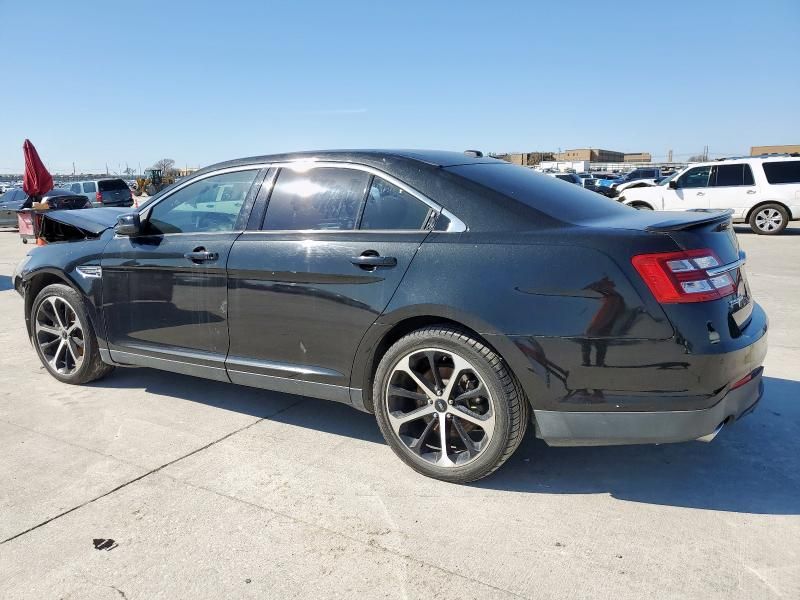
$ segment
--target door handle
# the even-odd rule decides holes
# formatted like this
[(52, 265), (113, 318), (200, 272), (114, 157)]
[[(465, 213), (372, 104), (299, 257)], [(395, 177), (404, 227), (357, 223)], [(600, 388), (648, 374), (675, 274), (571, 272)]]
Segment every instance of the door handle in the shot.
[(376, 253), (374, 254), (365, 252), (365, 253), (359, 256), (355, 256), (350, 258), (351, 263), (360, 267), (369, 269), (373, 269), (377, 267), (395, 267), (397, 264), (397, 260), (395, 257), (381, 256)]
[(747, 190), (746, 194), (751, 194), (751, 195), (756, 193), (756, 190), (754, 190), (750, 189), (752, 190)]
[(704, 192), (697, 192), (697, 194), (695, 195), (699, 196), (703, 196), (705, 195)]
[(209, 252), (201, 247), (194, 250), (190, 252), (185, 253), (184, 257), (194, 262), (200, 263), (201, 262), (209, 262), (216, 261), (219, 257), (218, 253), (214, 252)]

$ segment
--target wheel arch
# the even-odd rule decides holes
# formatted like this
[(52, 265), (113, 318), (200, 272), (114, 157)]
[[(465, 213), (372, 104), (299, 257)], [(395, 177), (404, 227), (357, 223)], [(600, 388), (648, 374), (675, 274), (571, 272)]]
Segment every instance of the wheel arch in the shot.
[(356, 406), (370, 413), (374, 412), (372, 389), (375, 372), (386, 351), (396, 342), (404, 336), (418, 329), (434, 325), (448, 326), (465, 331), (498, 354), (513, 373), (514, 369), (501, 350), (488, 338), (497, 339), (497, 334), (480, 333), (490, 331), (484, 324), (468, 315), (458, 315), (450, 314), (452, 310), (429, 310), (415, 314), (401, 314), (390, 320), (380, 320), (373, 325), (362, 340), (356, 355), (351, 380), (351, 387), (361, 390), (361, 406)]
[(781, 206), (787, 213), (789, 217), (789, 221), (800, 217), (800, 215), (793, 215), (791, 210), (788, 205), (781, 201), (777, 200), (764, 200), (759, 202), (750, 208), (747, 212), (745, 218), (745, 223), (749, 223), (751, 217), (754, 212), (758, 209), (768, 204), (775, 204)]
[(623, 198), (622, 200), (623, 204), (627, 205), (635, 209), (638, 206), (644, 206), (649, 207), (650, 210), (656, 210), (649, 202), (642, 200), (635, 199), (633, 200), (627, 200)]
[[(34, 301), (43, 288), (53, 284), (62, 284), (67, 286), (74, 290), (85, 298), (85, 292), (78, 286), (65, 274), (57, 269), (47, 268), (43, 268), (29, 275), (25, 280), (24, 314), (28, 336), (31, 337), (31, 311)], [(92, 312), (87, 310), (87, 314), (95, 331), (97, 331)]]

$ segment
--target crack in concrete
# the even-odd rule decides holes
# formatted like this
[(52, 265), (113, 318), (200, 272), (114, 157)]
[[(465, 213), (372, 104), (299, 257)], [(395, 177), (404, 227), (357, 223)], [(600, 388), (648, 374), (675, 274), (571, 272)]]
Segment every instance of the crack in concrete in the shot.
[(102, 494), (73, 507), (39, 523), (19, 533), (0, 541), (0, 545), (10, 542), (33, 531), (116, 492), (128, 486), (162, 470), (178, 462), (205, 450), (267, 419), (272, 418), (302, 403), (306, 399), (302, 399), (290, 405), (267, 416), (259, 418), (254, 421), (196, 449), (144, 473)]

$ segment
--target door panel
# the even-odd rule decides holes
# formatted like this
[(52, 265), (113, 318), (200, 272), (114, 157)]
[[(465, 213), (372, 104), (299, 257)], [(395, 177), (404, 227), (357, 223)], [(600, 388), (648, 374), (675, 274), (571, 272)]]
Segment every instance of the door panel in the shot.
[(142, 217), (144, 234), (133, 238), (116, 236), (106, 247), (102, 261), (104, 319), (112, 358), (120, 362), (158, 367), (228, 381), (223, 362), (228, 351), (227, 286), (226, 262), (251, 205), (259, 168), (225, 171), (197, 179), (171, 193), (146, 211)]
[(708, 184), (711, 170), (711, 166), (700, 166), (688, 170), (676, 180), (677, 189), (667, 188), (664, 193), (664, 210), (678, 210), (701, 209), (709, 207), (709, 189)]
[[(428, 231), (410, 232), (330, 231), (326, 232), (246, 232), (234, 243), (228, 263), (230, 347), (227, 365), (231, 381), (275, 389), (270, 377), (292, 378), (298, 381), (333, 386), (339, 389), (318, 388), (317, 393), (305, 386), (298, 385), (296, 392), (347, 401), (342, 388), (348, 386), (354, 354), (363, 335), (389, 302), (424, 238), (428, 235)], [(357, 262), (387, 262), (379, 259), (396, 259), (393, 266), (371, 266)]]
[[(232, 244), (238, 233), (196, 233), (133, 238), (114, 238), (106, 248), (102, 262), (104, 314), (112, 358), (121, 362), (131, 362), (132, 356), (114, 356), (118, 352), (147, 355), (194, 364), (222, 368), (228, 347), (227, 314), (227, 281), (225, 266)], [(216, 259), (203, 262), (186, 258), (185, 254), (202, 249), (217, 255)], [(223, 369), (219, 378), (227, 381)]]

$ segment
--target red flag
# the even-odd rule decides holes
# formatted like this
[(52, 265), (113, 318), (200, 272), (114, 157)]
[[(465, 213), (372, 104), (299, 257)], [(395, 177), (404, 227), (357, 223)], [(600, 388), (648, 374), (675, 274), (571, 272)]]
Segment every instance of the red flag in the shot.
[(53, 189), (53, 181), (52, 177), (42, 162), (33, 144), (27, 138), (23, 145), (23, 149), (25, 164), (25, 170), (23, 180), (23, 191), (30, 196), (41, 196)]

